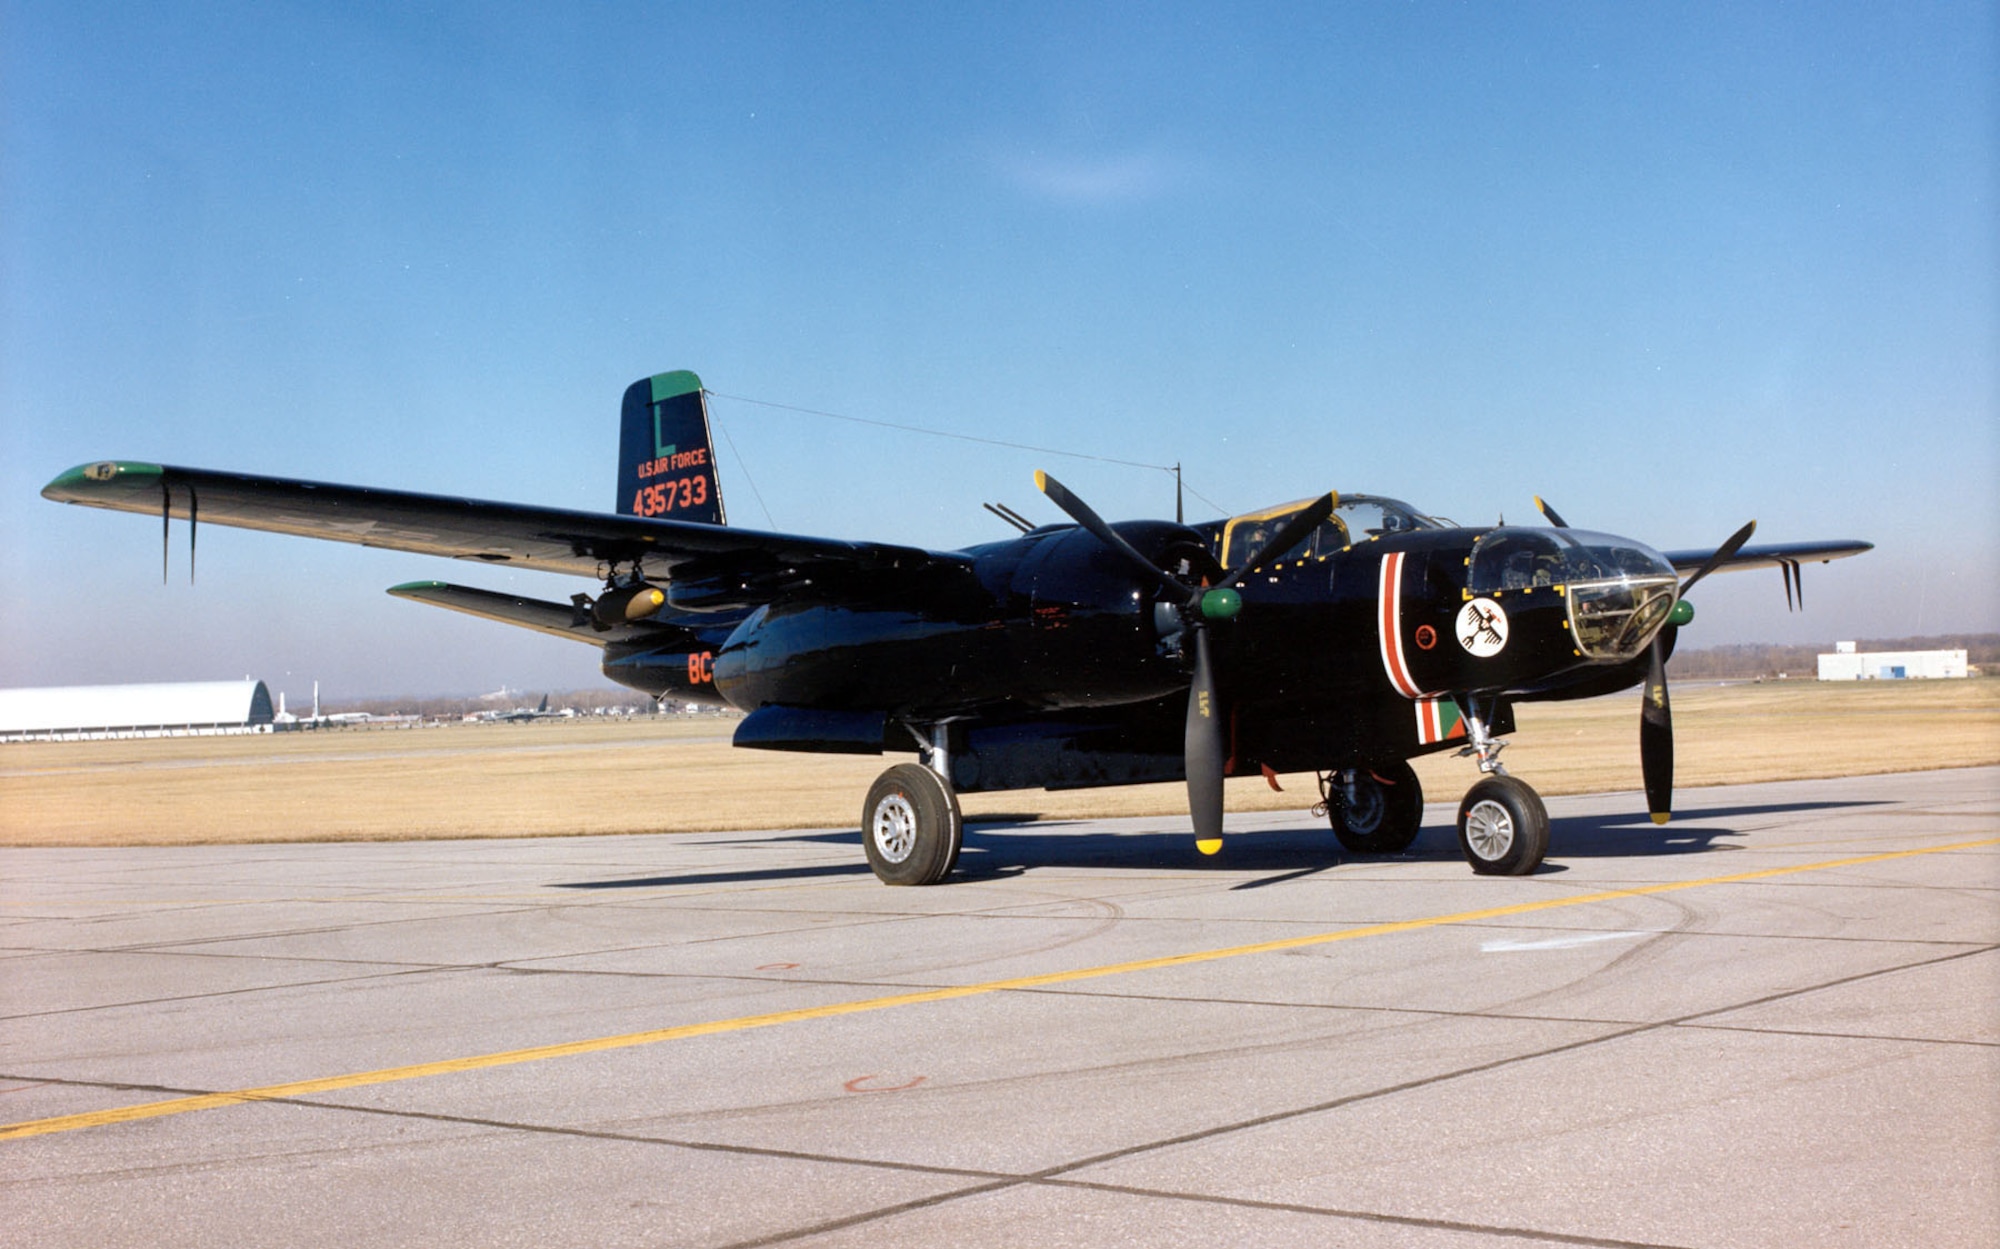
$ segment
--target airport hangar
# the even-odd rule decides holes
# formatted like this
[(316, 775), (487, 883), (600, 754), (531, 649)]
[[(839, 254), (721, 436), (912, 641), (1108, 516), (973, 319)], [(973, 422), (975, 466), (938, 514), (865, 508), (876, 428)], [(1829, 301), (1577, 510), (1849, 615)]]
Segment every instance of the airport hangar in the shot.
[(247, 678), (236, 681), (0, 689), (0, 741), (57, 740), (235, 734), (270, 732), (277, 726), (271, 696), (264, 682)]

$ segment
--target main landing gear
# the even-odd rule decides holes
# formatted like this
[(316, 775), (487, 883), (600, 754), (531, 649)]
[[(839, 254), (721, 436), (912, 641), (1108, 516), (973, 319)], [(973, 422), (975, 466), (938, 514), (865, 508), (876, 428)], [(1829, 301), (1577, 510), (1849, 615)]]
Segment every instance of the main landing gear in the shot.
[(1457, 825), (1460, 848), (1475, 873), (1520, 876), (1531, 873), (1541, 864), (1547, 849), (1549, 832), (1548, 816), (1542, 800), (1530, 786), (1508, 774), (1497, 757), (1506, 744), (1492, 737), (1487, 727), (1490, 713), (1482, 714), (1474, 699), (1462, 703), (1470, 745), (1459, 752), (1463, 756), (1475, 756), (1483, 777), (1469, 789), (1459, 807)]
[(939, 883), (956, 867), (962, 839), (963, 820), (957, 797), (948, 780), (949, 762), (945, 724), (933, 727), (930, 745), (922, 751), (923, 764), (898, 764), (885, 771), (869, 790), (862, 812), (862, 832), (865, 851), (872, 870), (885, 884), (919, 886)]
[(1344, 848), (1357, 854), (1396, 854), (1406, 849), (1414, 840), (1422, 823), (1423, 799), (1417, 776), (1407, 761), (1378, 768), (1350, 768), (1320, 777), (1323, 804), (1336, 837)]

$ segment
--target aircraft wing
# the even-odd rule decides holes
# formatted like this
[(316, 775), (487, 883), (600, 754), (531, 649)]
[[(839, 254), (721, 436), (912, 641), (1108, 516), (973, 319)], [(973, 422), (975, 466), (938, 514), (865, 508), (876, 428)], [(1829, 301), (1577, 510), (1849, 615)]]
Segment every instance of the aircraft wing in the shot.
[(779, 534), (694, 522), (552, 508), (125, 461), (103, 461), (70, 469), (43, 488), (42, 495), (54, 501), (238, 527), (583, 576), (601, 577), (611, 564), (641, 560), (649, 577), (669, 576), (678, 564), (750, 561), (784, 572), (834, 565), (858, 571), (905, 570), (943, 563), (967, 566), (966, 556), (908, 547)]
[[(1836, 540), (1748, 546), (1741, 547), (1714, 570), (1719, 572), (1755, 568), (1775, 568), (1798, 565), (1807, 562), (1822, 562), (1857, 555), (1873, 549), (1873, 543), (1855, 540)], [(1714, 548), (1662, 552), (1678, 573), (1689, 573), (1699, 568), (1714, 554)]]

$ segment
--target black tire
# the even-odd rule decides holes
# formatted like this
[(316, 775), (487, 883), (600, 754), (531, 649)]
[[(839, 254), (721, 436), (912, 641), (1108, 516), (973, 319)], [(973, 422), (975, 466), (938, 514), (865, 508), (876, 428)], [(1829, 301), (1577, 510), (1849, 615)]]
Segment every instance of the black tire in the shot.
[(1407, 761), (1379, 768), (1359, 770), (1352, 805), (1347, 800), (1345, 787), (1336, 781), (1328, 791), (1328, 819), (1342, 847), (1360, 854), (1397, 854), (1408, 848), (1420, 831), (1424, 802), (1418, 778)]
[(1545, 806), (1532, 788), (1511, 776), (1494, 774), (1484, 777), (1467, 792), (1460, 806), (1457, 823), (1460, 847), (1472, 869), (1478, 874), (1521, 875), (1532, 873), (1541, 863), (1547, 850), (1549, 827)]
[(955, 864), (962, 835), (962, 818), (955, 795), (931, 770), (916, 764), (899, 764), (885, 771), (870, 788), (862, 814), (862, 833), (865, 851), (872, 870), (885, 884), (901, 886), (933, 885), (946, 877)]

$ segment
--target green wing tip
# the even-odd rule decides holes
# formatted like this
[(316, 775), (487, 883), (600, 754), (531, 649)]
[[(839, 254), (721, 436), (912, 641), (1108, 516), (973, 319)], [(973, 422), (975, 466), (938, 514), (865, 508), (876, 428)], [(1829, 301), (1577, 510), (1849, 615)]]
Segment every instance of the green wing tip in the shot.
[(420, 592), (446, 588), (446, 583), (434, 580), (426, 580), (399, 584), (388, 589), (387, 593), (394, 595), (413, 595)]
[(50, 499), (62, 499), (95, 494), (114, 484), (126, 488), (155, 484), (164, 471), (161, 465), (131, 461), (97, 461), (73, 467), (61, 474), (44, 487), (42, 494)]

